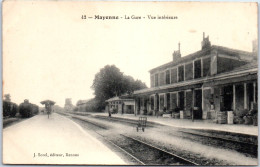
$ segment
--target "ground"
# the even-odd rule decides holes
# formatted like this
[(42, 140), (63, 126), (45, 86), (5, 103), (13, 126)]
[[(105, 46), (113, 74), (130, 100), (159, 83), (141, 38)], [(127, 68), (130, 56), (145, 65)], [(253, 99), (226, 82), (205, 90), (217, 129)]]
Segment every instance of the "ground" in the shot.
[(32, 118), (9, 127), (5, 128), (3, 131), (3, 163), (6, 164), (108, 164), (123, 165), (125, 162), (98, 140), (94, 138), (85, 131), (77, 124), (66, 118), (57, 114), (53, 113), (49, 120), (46, 115), (37, 115)]
[[(59, 113), (63, 115), (53, 113), (49, 120), (46, 115), (39, 115), (6, 128), (3, 131), (3, 159), (4, 163), (26, 164), (107, 164), (112, 165), (125, 164), (132, 165), (137, 163), (112, 145), (107, 140), (111, 141), (122, 146), (128, 147), (132, 153), (136, 152), (134, 148), (128, 145), (121, 135), (124, 134), (138, 139), (180, 156), (187, 158), (199, 164), (206, 165), (257, 165), (257, 155), (245, 154), (229, 148), (222, 147), (218, 140), (191, 135), (181, 132), (183, 130), (192, 130), (191, 127), (217, 129), (225, 130), (222, 128), (227, 127), (226, 131), (236, 131), (240, 129), (243, 133), (254, 134), (257, 127), (242, 126), (230, 128), (228, 130), (229, 125), (215, 125), (204, 122), (193, 122), (186, 120), (178, 120), (149, 117), (150, 122), (144, 132), (136, 132), (136, 121), (139, 119), (133, 115), (114, 115), (110, 119), (105, 113), (101, 114), (79, 113), (72, 112), (70, 113)], [(140, 156), (146, 159), (150, 152), (140, 151)], [(114, 119), (116, 116), (118, 119)], [(55, 156), (50, 155), (55, 154)]]

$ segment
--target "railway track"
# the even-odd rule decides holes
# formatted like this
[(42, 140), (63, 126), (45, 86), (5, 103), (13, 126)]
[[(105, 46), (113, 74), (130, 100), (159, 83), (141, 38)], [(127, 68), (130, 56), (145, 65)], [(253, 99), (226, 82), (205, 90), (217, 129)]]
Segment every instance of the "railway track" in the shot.
[[(217, 147), (221, 147), (227, 149), (236, 150), (236, 151), (247, 155), (252, 157), (257, 158), (258, 154), (258, 144), (253, 142), (246, 142), (242, 140), (242, 141), (232, 139), (221, 136), (213, 135), (205, 133), (201, 133), (196, 131), (191, 131), (179, 130), (179, 132), (190, 135), (190, 137), (186, 136), (186, 137), (184, 135), (184, 137), (195, 141), (196, 140), (204, 144), (212, 145)], [(194, 138), (196, 135), (197, 139)]]
[(120, 134), (123, 138), (123, 143), (119, 142), (122, 144), (116, 144), (120, 147), (125, 150), (132, 155), (136, 157), (138, 157), (139, 161), (144, 162), (141, 164), (148, 165), (185, 165), (189, 166), (200, 165), (187, 159), (179, 156), (175, 154), (159, 148), (157, 147), (137, 139), (126, 135), (124, 134)]
[[(130, 125), (135, 125), (135, 127), (138, 122), (138, 120), (135, 120), (122, 118), (113, 117), (113, 116), (109, 118), (105, 116), (99, 115), (94, 115), (94, 116), (90, 114), (84, 113), (85, 114), (81, 113), (69, 113), (72, 114), (83, 116), (88, 116), (93, 117), (99, 119), (112, 121), (117, 122), (126, 123)], [(158, 123), (151, 122), (147, 122), (147, 125), (145, 126), (150, 127), (154, 127), (155, 125), (158, 126), (165, 126)], [(138, 119), (138, 117), (136, 118)]]
[[(125, 154), (129, 156), (129, 158), (133, 159), (138, 165), (187, 165), (189, 166), (200, 165), (196, 163), (175, 154), (159, 148), (157, 147), (135, 138), (128, 136), (125, 134), (119, 134), (116, 136), (111, 137), (103, 135), (101, 131), (93, 131), (100, 136), (106, 141), (114, 146), (120, 150)], [(88, 124), (92, 127), (98, 128), (102, 130), (106, 128), (98, 123), (94, 123), (90, 121), (76, 117), (70, 116), (72, 119), (76, 119)], [(66, 117), (66, 114), (62, 114), (65, 115)]]
[[(188, 134), (191, 136), (182, 136), (183, 138), (188, 139), (199, 142), (205, 144), (221, 148), (233, 150), (244, 154), (251, 157), (256, 158), (258, 157), (258, 143), (257, 136), (253, 136), (241, 134), (234, 134), (229, 132), (225, 132), (208, 130), (191, 130), (187, 131), (183, 129), (177, 130), (182, 133)], [(113, 121), (135, 125), (137, 124), (137, 120), (132, 120), (113, 117), (109, 119)], [(154, 127), (154, 125), (160, 126), (164, 125), (148, 122), (147, 123), (147, 127)], [(106, 120), (107, 120), (107, 117), (101, 116), (95, 116), (95, 118)], [(172, 135), (176, 136), (176, 133)]]
[[(215, 147), (226, 149), (233, 150), (246, 155), (253, 158), (257, 158), (258, 156), (258, 145), (257, 136), (244, 135), (240, 134), (235, 134), (227, 132), (221, 132), (209, 130), (201, 130), (181, 129), (179, 128), (176, 132), (167, 131), (171, 129), (169, 129), (166, 127), (162, 129), (167, 132), (169, 134), (196, 142)], [(108, 117), (102, 116), (92, 116), (93, 118), (97, 118), (101, 120), (112, 121), (118, 122), (119, 123), (123, 123), (136, 126), (137, 122), (137, 120), (133, 120), (114, 118), (113, 117), (108, 119)], [(156, 124), (150, 124), (150, 127), (152, 127)]]

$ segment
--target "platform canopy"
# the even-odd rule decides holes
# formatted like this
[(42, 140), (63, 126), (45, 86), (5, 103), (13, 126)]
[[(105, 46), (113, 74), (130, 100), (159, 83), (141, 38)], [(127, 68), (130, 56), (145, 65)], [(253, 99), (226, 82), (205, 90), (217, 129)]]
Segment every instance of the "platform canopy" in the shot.
[(47, 104), (54, 105), (56, 103), (54, 101), (50, 100), (43, 100), (45, 101), (41, 101), (42, 106), (43, 105)]

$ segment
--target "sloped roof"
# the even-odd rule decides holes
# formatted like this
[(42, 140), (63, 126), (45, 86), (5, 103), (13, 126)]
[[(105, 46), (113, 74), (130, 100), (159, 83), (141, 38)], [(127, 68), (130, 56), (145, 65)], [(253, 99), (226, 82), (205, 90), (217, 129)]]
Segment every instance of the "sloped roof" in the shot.
[(128, 96), (116, 96), (111, 98), (107, 100), (105, 101), (107, 102), (116, 101), (120, 101), (120, 100), (124, 101), (128, 101), (131, 100), (130, 101), (134, 99), (131, 99), (133, 97), (131, 96), (132, 97)]
[(150, 70), (149, 72), (152, 72), (159, 69), (164, 69), (170, 67), (186, 62), (191, 61), (197, 58), (203, 57), (210, 54), (212, 50), (216, 49), (219, 53), (226, 54), (230, 55), (228, 56), (233, 56), (242, 60), (246, 60), (246, 58), (252, 58), (252, 53), (250, 52), (234, 49), (229, 48), (221, 46), (213, 45), (211, 46), (206, 48), (185, 56), (180, 58), (178, 61), (172, 61), (170, 62), (157, 67)]
[(49, 103), (50, 105), (54, 105), (56, 103), (54, 101), (50, 100), (46, 100), (39, 102), (44, 105), (44, 104)]
[(119, 100), (121, 100), (118, 96), (114, 96), (116, 97), (113, 97), (105, 101), (107, 102)]

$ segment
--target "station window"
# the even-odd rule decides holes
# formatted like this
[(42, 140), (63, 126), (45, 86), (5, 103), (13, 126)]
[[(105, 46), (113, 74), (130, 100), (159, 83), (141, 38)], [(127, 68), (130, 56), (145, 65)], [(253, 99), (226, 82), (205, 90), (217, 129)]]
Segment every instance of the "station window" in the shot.
[(165, 85), (165, 73), (163, 72), (162, 71), (159, 75), (159, 86)]
[(189, 63), (185, 65), (185, 79), (186, 81), (189, 80), (193, 79), (193, 63)]
[(202, 61), (203, 65), (203, 77), (208, 76), (210, 76), (210, 71), (211, 65), (210, 67), (211, 58), (210, 57), (208, 58), (203, 59), (203, 63)]
[(154, 75), (151, 75), (150, 79), (151, 87), (154, 87)]
[(201, 76), (201, 60), (196, 60), (194, 63), (194, 71), (195, 69), (194, 75), (195, 73), (194, 78), (200, 78)]
[(177, 68), (173, 68), (175, 69), (171, 69), (171, 83), (176, 83), (177, 81)]
[(179, 66), (178, 69), (178, 80), (179, 82), (184, 81), (184, 66), (182, 65), (183, 66)]
[(159, 86), (159, 81), (158, 74), (159, 73), (155, 74), (155, 87)]
[(170, 84), (170, 71), (168, 69), (166, 72), (166, 84)]

